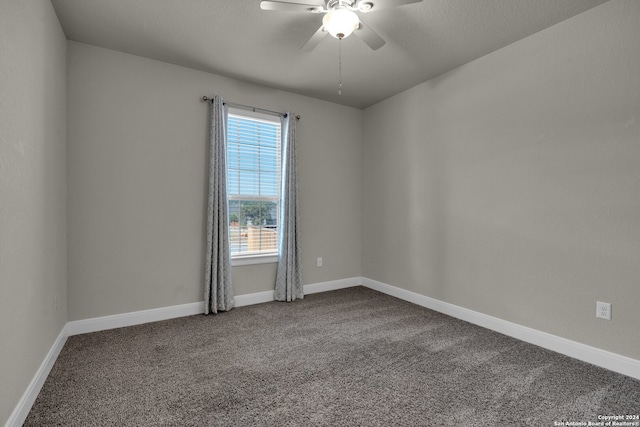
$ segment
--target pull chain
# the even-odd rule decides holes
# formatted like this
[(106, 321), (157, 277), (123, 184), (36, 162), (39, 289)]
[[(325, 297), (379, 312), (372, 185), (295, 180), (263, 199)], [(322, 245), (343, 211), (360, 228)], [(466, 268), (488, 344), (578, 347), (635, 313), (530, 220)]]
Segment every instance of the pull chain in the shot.
[(339, 88), (338, 93), (341, 97), (342, 93), (342, 71), (341, 52), (341, 44), (342, 38), (337, 39), (339, 40)]

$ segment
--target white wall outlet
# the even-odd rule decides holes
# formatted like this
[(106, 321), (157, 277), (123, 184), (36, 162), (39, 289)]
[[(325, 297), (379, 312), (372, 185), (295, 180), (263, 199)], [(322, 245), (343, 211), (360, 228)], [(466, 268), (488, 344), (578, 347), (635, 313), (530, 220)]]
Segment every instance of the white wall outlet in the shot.
[(323, 259), (322, 257), (318, 257), (317, 260), (317, 267), (322, 267), (323, 265)]
[(609, 303), (597, 301), (596, 306), (596, 317), (599, 318), (607, 320), (611, 320), (611, 304)]
[(56, 312), (58, 311), (59, 303), (59, 299), (57, 295), (54, 295), (53, 298), (53, 311)]

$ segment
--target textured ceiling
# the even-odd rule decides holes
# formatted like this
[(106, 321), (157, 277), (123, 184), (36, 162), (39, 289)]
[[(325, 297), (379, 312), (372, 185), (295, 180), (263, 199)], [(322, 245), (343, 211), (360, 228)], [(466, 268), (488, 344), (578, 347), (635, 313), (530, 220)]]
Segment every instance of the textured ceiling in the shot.
[(346, 105), (363, 108), (546, 28), (602, 3), (607, 0), (425, 0), (419, 3), (362, 14), (361, 19), (388, 41), (380, 50), (373, 51), (357, 37), (350, 37), (342, 41), (343, 94), (338, 96), (338, 40), (328, 36), (311, 52), (301, 52), (300, 48), (321, 24), (322, 15), (306, 13), (262, 11), (257, 0), (51, 0), (68, 39), (103, 47), (265, 85)]

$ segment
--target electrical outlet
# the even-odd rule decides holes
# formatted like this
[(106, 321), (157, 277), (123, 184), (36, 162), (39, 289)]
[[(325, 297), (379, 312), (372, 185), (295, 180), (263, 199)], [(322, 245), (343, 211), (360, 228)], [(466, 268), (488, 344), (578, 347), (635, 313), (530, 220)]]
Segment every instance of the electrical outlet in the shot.
[(317, 257), (317, 267), (322, 267), (323, 265), (323, 260), (320, 256), (318, 259)]
[(611, 320), (611, 304), (609, 303), (597, 301), (596, 306), (596, 317), (599, 318), (607, 320)]
[(54, 313), (58, 311), (59, 301), (59, 299), (57, 295), (54, 295), (53, 298), (53, 309)]

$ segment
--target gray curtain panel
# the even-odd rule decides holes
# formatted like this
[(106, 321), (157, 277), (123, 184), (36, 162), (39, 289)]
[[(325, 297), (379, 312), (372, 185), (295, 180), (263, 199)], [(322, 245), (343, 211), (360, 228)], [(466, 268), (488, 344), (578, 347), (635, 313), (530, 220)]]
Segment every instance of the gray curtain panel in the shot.
[(215, 313), (232, 309), (234, 304), (229, 243), (228, 208), (226, 169), (226, 133), (227, 109), (221, 97), (215, 95), (211, 101), (210, 112), (210, 150), (207, 229), (206, 264), (205, 273), (205, 314)]
[(281, 221), (279, 227), (279, 254), (275, 290), (275, 299), (279, 301), (291, 301), (304, 298), (302, 281), (299, 239), (299, 219), (298, 192), (296, 162), (296, 119), (294, 114), (288, 113), (282, 120), (282, 185), (280, 203), (280, 217)]

